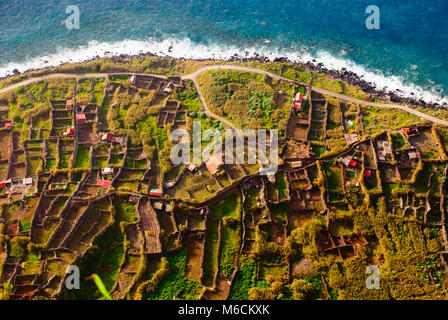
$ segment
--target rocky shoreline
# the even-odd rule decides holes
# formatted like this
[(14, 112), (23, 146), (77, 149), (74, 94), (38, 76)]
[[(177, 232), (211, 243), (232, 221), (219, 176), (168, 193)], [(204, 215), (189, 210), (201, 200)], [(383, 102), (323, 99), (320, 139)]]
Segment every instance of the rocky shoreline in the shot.
[[(374, 83), (366, 81), (354, 72), (349, 71), (344, 68), (340, 70), (334, 70), (326, 68), (315, 60), (304, 63), (294, 62), (285, 57), (277, 58), (273, 60), (261, 55), (257, 55), (250, 57), (243, 57), (236, 54), (226, 61), (231, 62), (258, 62), (262, 63), (277, 62), (291, 63), (302, 68), (303, 70), (318, 73), (323, 73), (328, 77), (335, 80), (340, 80), (357, 87), (372, 96), (384, 101), (387, 101), (415, 106), (433, 110), (445, 110), (448, 108), (436, 103), (429, 103), (419, 99), (401, 96), (399, 90), (393, 91), (382, 90), (378, 89)], [(76, 64), (81, 64), (104, 58), (109, 58), (113, 62), (122, 62), (131, 60), (136, 58), (151, 57), (171, 58), (168, 56), (162, 56), (155, 54), (145, 53), (134, 55), (121, 55), (110, 57), (103, 57), (97, 56), (93, 58)], [(22, 73), (15, 69), (13, 76), (39, 71), (52, 71), (65, 64), (55, 67), (48, 67), (37, 69), (31, 69)], [(208, 61), (212, 61), (215, 59), (175, 59), (178, 60)], [(0, 77), (0, 80), (4, 80), (12, 76)], [(214, 60), (217, 61), (224, 61), (222, 60)]]
[[(374, 83), (366, 81), (354, 72), (349, 71), (344, 68), (340, 70), (334, 70), (325, 68), (322, 64), (316, 63), (316, 59), (311, 62), (301, 63), (294, 62), (285, 57), (273, 59), (273, 62), (279, 62), (292, 63), (295, 65), (299, 66), (304, 70), (324, 74), (330, 78), (336, 80), (340, 80), (357, 87), (374, 97), (384, 101), (389, 101), (395, 103), (405, 104), (424, 108), (432, 110), (445, 110), (445, 108), (439, 104), (426, 102), (421, 99), (416, 99), (403, 96), (396, 92), (378, 89)], [(229, 61), (250, 62), (250, 61), (265, 62), (272, 62), (267, 58), (262, 56), (258, 56), (250, 58), (243, 58), (235, 54)]]

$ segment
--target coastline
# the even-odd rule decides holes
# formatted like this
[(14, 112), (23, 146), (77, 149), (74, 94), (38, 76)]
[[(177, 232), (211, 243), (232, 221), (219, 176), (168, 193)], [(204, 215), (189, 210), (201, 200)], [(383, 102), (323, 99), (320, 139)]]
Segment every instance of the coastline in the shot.
[[(265, 63), (286, 63), (291, 64), (307, 72), (311, 72), (317, 74), (322, 74), (328, 79), (342, 81), (348, 84), (356, 87), (375, 98), (387, 102), (403, 104), (433, 110), (448, 110), (448, 105), (435, 102), (429, 102), (414, 96), (406, 96), (404, 92), (399, 89), (393, 90), (381, 89), (375, 83), (364, 80), (362, 75), (359, 75), (352, 71), (342, 68), (340, 70), (327, 68), (324, 64), (314, 59), (304, 62), (294, 61), (290, 57), (284, 56), (272, 58), (262, 54), (254, 53), (250, 56), (249, 52), (245, 52), (245, 56), (235, 53), (227, 59), (201, 58), (194, 59), (192, 58), (174, 57), (167, 55), (163, 55), (150, 53), (126, 54), (120, 54), (114, 55), (107, 51), (105, 56), (97, 55), (91, 58), (76, 62), (65, 62), (54, 66), (50, 66), (39, 68), (32, 68), (21, 72), (15, 68), (12, 75), (0, 77), (0, 82), (18, 76), (26, 78), (33, 73), (37, 73), (41, 75), (56, 72), (65, 73), (62, 69), (67, 66), (80, 66), (103, 59), (108, 60), (113, 63), (125, 63), (137, 59), (146, 58), (150, 57), (178, 61), (208, 62), (221, 63), (248, 63), (252, 62)], [(115, 72), (112, 70), (108, 70), (104, 72)], [(91, 72), (82, 72), (86, 74)]]

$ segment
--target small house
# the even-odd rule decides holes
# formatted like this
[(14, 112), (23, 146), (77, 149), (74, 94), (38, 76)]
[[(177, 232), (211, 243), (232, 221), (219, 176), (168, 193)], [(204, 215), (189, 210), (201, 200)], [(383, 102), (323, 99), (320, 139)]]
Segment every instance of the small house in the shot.
[(33, 185), (33, 178), (31, 177), (27, 177), (29, 178), (25, 178), (23, 179), (23, 183), (26, 187), (27, 186)]
[(416, 135), (419, 133), (417, 129), (415, 128), (413, 128), (405, 127), (400, 130), (408, 137)]
[(303, 165), (302, 161), (294, 161), (292, 162), (291, 163), (291, 167), (294, 168), (301, 167)]
[(86, 117), (84, 113), (79, 113), (81, 114), (77, 114), (76, 117), (77, 123), (78, 125), (82, 125), (86, 124)]
[(302, 104), (295, 103), (294, 105), (293, 103), (293, 111), (300, 111), (302, 108)]
[(209, 159), (206, 163), (206, 167), (210, 173), (210, 174), (214, 175), (220, 171), (224, 163), (221, 155), (216, 153), (215, 153), (211, 155)]
[(67, 135), (73, 136), (74, 134), (74, 128), (69, 126), (63, 134), (65, 136), (69, 136)]
[(344, 136), (347, 144), (351, 144), (355, 142), (359, 141), (359, 138), (357, 133), (353, 133), (351, 134), (345, 134)]
[(99, 179), (98, 181), (97, 179), (97, 183), (96, 185), (106, 189), (110, 188), (112, 184), (112, 181), (105, 180)]
[(168, 212), (172, 212), (171, 204), (167, 203), (165, 206), (165, 211)]
[(153, 205), (154, 209), (161, 210), (162, 210), (163, 206), (163, 203), (161, 202), (155, 202)]
[(364, 176), (369, 177), (372, 175), (372, 171), (370, 170), (364, 170)]
[(191, 163), (191, 164), (188, 165), (187, 170), (191, 172), (194, 172), (196, 169), (196, 165)]
[(162, 191), (159, 189), (151, 189), (149, 193), (149, 195), (154, 196), (162, 196)]
[(175, 86), (172, 82), (169, 82), (162, 91), (165, 93), (169, 94), (174, 90)]
[(109, 175), (113, 174), (114, 170), (115, 169), (108, 167), (103, 168), (101, 169), (101, 173), (104, 175)]
[(115, 142), (115, 136), (109, 133), (105, 133), (101, 136), (101, 140), (104, 141)]
[(71, 99), (67, 99), (69, 100), (66, 100), (66, 109), (67, 111), (71, 111), (73, 108), (72, 102)]
[(342, 163), (346, 166), (348, 166), (352, 160), (352, 158), (348, 156), (344, 156), (346, 157), (342, 157), (338, 159), (342, 162), (340, 163)]
[(354, 167), (356, 167), (358, 163), (358, 161), (352, 159), (351, 161), (350, 159), (349, 166)]
[(300, 92), (298, 92), (295, 97), (295, 102), (297, 102), (302, 103), (303, 99), (303, 94)]
[(408, 153), (409, 160), (411, 160), (418, 159), (419, 157), (417, 150), (413, 149), (414, 150), (409, 150)]

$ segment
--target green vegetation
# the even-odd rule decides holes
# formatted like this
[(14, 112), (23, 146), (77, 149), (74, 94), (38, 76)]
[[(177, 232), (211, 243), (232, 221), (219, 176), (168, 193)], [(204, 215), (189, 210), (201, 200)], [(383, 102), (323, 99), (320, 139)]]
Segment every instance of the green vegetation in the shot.
[(186, 255), (184, 250), (183, 250), (167, 255), (167, 259), (169, 264), (169, 274), (162, 278), (155, 291), (144, 295), (142, 299), (148, 299), (153, 300), (157, 299), (170, 300), (174, 298), (186, 300), (195, 300), (199, 294), (202, 287), (198, 282), (185, 278), (185, 273)]
[(251, 128), (256, 129), (265, 128), (270, 129), (279, 128), (279, 136), (284, 136), (287, 122), (287, 118), (292, 101), (292, 87), (288, 83), (280, 81), (275, 81), (265, 76), (247, 72), (218, 70), (220, 71), (208, 71), (200, 74), (198, 81), (207, 103), (213, 112), (219, 115), (227, 118), (239, 128)]
[[(13, 128), (0, 128), (0, 141), (14, 150), (0, 150), (2, 181), (0, 215), (0, 275), (8, 258), (20, 263), (13, 285), (23, 285), (17, 291), (4, 284), (0, 289), (0, 299), (17, 298), (22, 290), (26, 296), (36, 274), (51, 281), (34, 293), (53, 299), (213, 299), (218, 298), (300, 300), (333, 299), (447, 299), (446, 271), (441, 254), (446, 251), (441, 205), (446, 212), (446, 186), (448, 130), (445, 126), (435, 126), (401, 110), (361, 106), (308, 91), (313, 101), (296, 114), (294, 138), (282, 139), (279, 144), (280, 162), (274, 181), (258, 174), (259, 165), (226, 165), (213, 176), (203, 164), (193, 168), (171, 164), (170, 153), (175, 143), (170, 140), (170, 132), (181, 127), (191, 131), (193, 121), (201, 122), (201, 149), (207, 146), (212, 130), (223, 132), (226, 125), (206, 115), (193, 82), (188, 80), (178, 84), (170, 94), (132, 84), (128, 75), (106, 78), (54, 79), (32, 83), (0, 95), (1, 121), (13, 120)], [(229, 120), (238, 128), (280, 129), (280, 138), (284, 138), (293, 98), (297, 92), (306, 93), (308, 87), (250, 72), (223, 69), (200, 73), (196, 80), (211, 111)], [(62, 72), (136, 72), (181, 75), (218, 62), (206, 61), (188, 61), (142, 56), (122, 61), (105, 58), (83, 64), (69, 64), (56, 69)], [(312, 84), (361, 99), (372, 100), (369, 95), (343, 82), (312, 73), (290, 63), (231, 62), (261, 69), (307, 84)], [(82, 273), (81, 290), (59, 290), (69, 264), (79, 265)], [(381, 290), (366, 290), (366, 268), (369, 264), (378, 266), (381, 273)], [(85, 125), (74, 124), (74, 112), (66, 110), (65, 99), (75, 99), (89, 122)], [(393, 151), (381, 162), (378, 141), (391, 141)], [(417, 126), (418, 134), (407, 138), (400, 129), (405, 126)], [(347, 143), (345, 134), (358, 134), (357, 143)], [(165, 110), (177, 107), (179, 101), (184, 110), (176, 115)], [(21, 75), (0, 82), (4, 86), (27, 76)], [(73, 125), (80, 144), (65, 130)], [(117, 141), (101, 140), (104, 132), (113, 134)], [(347, 164), (343, 157), (356, 157), (357, 165)], [(421, 158), (411, 159), (413, 146)], [(308, 111), (316, 121), (307, 124)], [(162, 196), (148, 192), (162, 188)], [(442, 112), (426, 110), (434, 115), (447, 116)], [(44, 250), (48, 248), (70, 248), (70, 250)], [(38, 75), (49, 71), (38, 71), (29, 74)], [(103, 169), (113, 167), (113, 174)]]

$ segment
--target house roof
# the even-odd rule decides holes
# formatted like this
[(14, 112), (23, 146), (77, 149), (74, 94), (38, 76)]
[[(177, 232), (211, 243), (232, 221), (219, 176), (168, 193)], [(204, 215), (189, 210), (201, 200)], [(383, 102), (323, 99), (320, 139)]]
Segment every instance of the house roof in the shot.
[(99, 186), (103, 188), (107, 188), (106, 189), (111, 187), (112, 181), (106, 180), (97, 180), (97, 186)]
[(353, 133), (351, 134), (345, 134), (344, 136), (347, 143), (348, 144), (350, 144), (358, 141), (359, 140), (358, 135), (359, 134)]
[(81, 113), (76, 115), (77, 122), (78, 124), (82, 124), (86, 123), (86, 117), (84, 113)]
[(364, 175), (367, 176), (371, 176), (372, 173), (371, 170), (364, 170)]
[(155, 202), (153, 205), (154, 208), (160, 210), (163, 208), (163, 203), (161, 202)]
[(102, 168), (102, 172), (105, 173), (113, 173), (113, 169), (109, 167), (104, 167), (106, 168)]
[(300, 92), (299, 91), (296, 95), (295, 99), (296, 101), (300, 101), (300, 103), (303, 99), (303, 94)]
[(209, 159), (206, 163), (206, 167), (211, 174), (215, 174), (218, 170), (219, 171), (220, 166), (224, 164), (222, 157), (220, 154), (215, 153), (211, 155)]
[(151, 195), (161, 195), (162, 193), (161, 189), (151, 189), (149, 193)]
[(294, 167), (301, 167), (302, 165), (302, 161), (293, 161), (292, 163), (291, 161), (291, 166)]
[(417, 134), (418, 132), (416, 128), (413, 128), (405, 127), (401, 129), (402, 131), (403, 132), (408, 135), (409, 134)]
[(297, 103), (293, 105), (293, 108), (296, 109), (301, 109), (302, 107), (302, 105), (301, 104), (297, 104)]
[(351, 158), (346, 156), (344, 157), (339, 158), (339, 159), (343, 164), (347, 166), (348, 165), (350, 164)]
[(107, 140), (111, 142), (114, 142), (116, 139), (117, 138), (113, 135), (109, 133), (104, 133), (106, 134), (103, 134), (101, 139), (103, 140)]
[(358, 162), (355, 160), (350, 160), (349, 165), (355, 167), (357, 166)]

